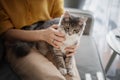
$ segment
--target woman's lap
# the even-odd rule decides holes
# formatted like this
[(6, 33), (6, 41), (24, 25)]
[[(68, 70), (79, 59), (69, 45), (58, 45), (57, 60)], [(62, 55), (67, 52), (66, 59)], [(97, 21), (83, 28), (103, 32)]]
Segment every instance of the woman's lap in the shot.
[[(11, 53), (11, 49), (6, 50), (8, 51), (6, 57), (8, 61), (11, 65), (15, 72), (22, 77), (23, 80), (64, 80), (68, 79), (66, 80), (70, 80), (68, 75), (67, 74), (66, 79), (64, 78), (54, 65), (54, 64), (45, 57), (38, 52), (34, 49), (32, 49), (30, 53), (28, 53), (30, 54), (22, 58), (16, 58), (12, 52)], [(78, 72), (76, 66), (76, 64), (74, 64), (74, 68), (76, 75), (77, 76), (73, 77), (73, 80), (80, 80)]]

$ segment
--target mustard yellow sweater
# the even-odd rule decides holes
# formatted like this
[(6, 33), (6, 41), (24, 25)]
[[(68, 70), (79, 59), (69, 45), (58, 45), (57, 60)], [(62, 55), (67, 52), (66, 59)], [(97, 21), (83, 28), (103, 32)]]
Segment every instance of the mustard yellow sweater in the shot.
[(0, 34), (2, 34), (2, 33), (7, 31), (8, 29), (15, 28), (19, 29), (23, 27), (23, 26), (30, 25), (38, 21), (45, 21), (51, 19), (51, 18), (60, 17), (63, 12), (64, 12), (63, 9), (63, 0), (0, 0)]

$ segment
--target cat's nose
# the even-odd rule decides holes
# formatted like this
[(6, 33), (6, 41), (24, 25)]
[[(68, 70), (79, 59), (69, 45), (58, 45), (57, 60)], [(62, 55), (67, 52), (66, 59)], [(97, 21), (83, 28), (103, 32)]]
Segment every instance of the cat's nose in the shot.
[(72, 34), (72, 32), (69, 32), (70, 37)]

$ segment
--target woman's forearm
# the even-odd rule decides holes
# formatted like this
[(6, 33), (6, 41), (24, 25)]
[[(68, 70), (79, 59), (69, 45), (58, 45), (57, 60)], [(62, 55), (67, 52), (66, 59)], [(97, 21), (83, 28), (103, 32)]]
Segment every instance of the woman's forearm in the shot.
[(5, 33), (5, 37), (9, 39), (17, 39), (27, 41), (38, 41), (43, 39), (42, 32), (43, 34), (44, 30), (23, 30), (15, 29), (11, 29), (9, 30)]
[(61, 44), (62, 46), (63, 43), (61, 42), (65, 40), (65, 35), (61, 32), (57, 30), (59, 26), (57, 25), (53, 25), (48, 28), (40, 30), (23, 30), (15, 29), (11, 29), (6, 32), (4, 36), (8, 39), (8, 40), (13, 41), (12, 39), (17, 39), (27, 41), (38, 41), (42, 40), (46, 42), (56, 48), (59, 48)]

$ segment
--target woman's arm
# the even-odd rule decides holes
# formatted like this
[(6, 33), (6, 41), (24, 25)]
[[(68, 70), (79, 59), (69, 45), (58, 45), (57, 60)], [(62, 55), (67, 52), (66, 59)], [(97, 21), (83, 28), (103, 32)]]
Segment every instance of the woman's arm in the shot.
[(13, 29), (9, 29), (5, 34), (5, 38), (10, 39), (17, 39), (25, 41), (38, 41), (43, 39), (42, 36), (42, 32), (43, 34), (44, 30), (27, 30)]
[[(63, 34), (57, 30), (55, 29), (59, 27), (56, 25), (54, 25), (46, 29), (38, 30), (25, 30), (13, 29), (9, 29), (5, 34), (5, 38), (10, 40), (13, 39), (17, 39), (25, 41), (38, 41), (42, 40), (45, 41), (53, 46), (57, 48), (59, 48), (60, 45), (62, 45), (62, 41), (66, 39), (64, 39), (64, 34)], [(53, 41), (54, 39), (54, 43)]]

